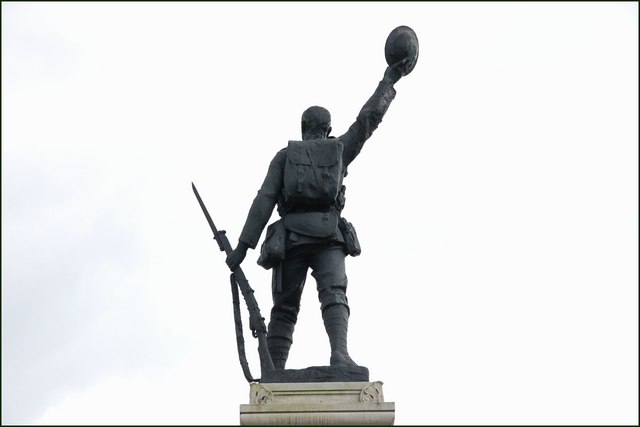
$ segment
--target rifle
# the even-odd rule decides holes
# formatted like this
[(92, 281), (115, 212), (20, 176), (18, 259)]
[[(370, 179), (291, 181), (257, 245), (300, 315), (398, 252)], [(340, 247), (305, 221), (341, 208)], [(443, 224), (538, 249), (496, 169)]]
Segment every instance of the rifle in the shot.
[[(240, 313), (238, 290), (239, 287), (246, 303), (250, 314), (249, 319), (253, 337), (258, 339), (258, 351), (260, 359), (261, 371), (262, 376), (269, 372), (274, 370), (274, 366), (268, 350), (266, 338), (267, 328), (254, 295), (254, 290), (252, 289), (241, 268), (239, 266), (232, 272), (230, 277), (234, 310), (234, 317), (236, 328), (236, 333), (238, 352), (241, 365), (244, 375), (248, 382), (259, 382), (260, 379), (254, 379), (249, 369), (245, 354), (244, 343)], [(212, 220), (195, 186), (192, 181), (192, 188), (200, 206), (214, 235), (213, 236), (221, 251), (224, 251), (228, 256), (233, 250), (227, 237), (225, 230), (218, 230)]]

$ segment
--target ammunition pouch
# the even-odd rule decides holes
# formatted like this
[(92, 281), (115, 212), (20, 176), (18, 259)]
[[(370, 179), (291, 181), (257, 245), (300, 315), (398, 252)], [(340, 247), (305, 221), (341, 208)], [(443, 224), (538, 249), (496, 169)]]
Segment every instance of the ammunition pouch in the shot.
[(357, 256), (361, 254), (361, 249), (359, 241), (355, 229), (352, 224), (345, 219), (341, 217), (338, 224), (339, 228), (344, 240), (345, 249), (348, 254), (353, 257)]
[(268, 226), (265, 238), (260, 250), (260, 255), (257, 261), (257, 264), (268, 270), (281, 263), (285, 257), (285, 251), (286, 231), (282, 220), (279, 220)]

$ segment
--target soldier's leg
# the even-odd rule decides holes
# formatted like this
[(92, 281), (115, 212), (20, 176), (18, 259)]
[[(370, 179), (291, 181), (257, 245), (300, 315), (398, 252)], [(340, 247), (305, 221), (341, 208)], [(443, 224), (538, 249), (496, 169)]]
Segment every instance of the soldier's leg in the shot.
[(330, 341), (331, 351), (330, 365), (351, 366), (357, 365), (348, 354), (347, 340), (349, 311), (348, 301), (346, 296), (347, 278), (345, 270), (345, 259), (346, 255), (341, 244), (333, 244), (315, 252), (311, 260), (312, 275), (316, 278), (324, 325)]
[(287, 252), (286, 258), (280, 266), (281, 281), (279, 290), (275, 279), (272, 287), (273, 303), (267, 336), (267, 342), (270, 354), (276, 369), (284, 369), (292, 342), (292, 338), (300, 307), (300, 301), (308, 268), (305, 251), (293, 248)]

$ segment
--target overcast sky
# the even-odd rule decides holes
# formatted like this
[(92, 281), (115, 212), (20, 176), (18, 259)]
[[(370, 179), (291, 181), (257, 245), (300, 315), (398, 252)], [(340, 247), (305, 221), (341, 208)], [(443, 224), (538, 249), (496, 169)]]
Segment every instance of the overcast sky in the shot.
[[(249, 207), (275, 153), (300, 135), (300, 113), (310, 105), (322, 105), (332, 112), (334, 135), (344, 133), (383, 75), (385, 37), (398, 25), (412, 26), (420, 39), (420, 57), (414, 72), (396, 83), (397, 95), (384, 120), (349, 170), (345, 217), (357, 227), (363, 255), (346, 260), (351, 307), (350, 354), (384, 385), (385, 400), (396, 402), (396, 424), (638, 424), (638, 3), (2, 3), (2, 423), (49, 424), (238, 424), (240, 403), (248, 403), (249, 389), (237, 360), (228, 272), (190, 187), (194, 181), (215, 220), (235, 245)], [(288, 368), (328, 364), (330, 347), (323, 329), (314, 281), (308, 280)], [(270, 273), (256, 265), (257, 251), (250, 251), (243, 265), (265, 316), (270, 310)], [(260, 376), (255, 341), (247, 344), (254, 376)]]

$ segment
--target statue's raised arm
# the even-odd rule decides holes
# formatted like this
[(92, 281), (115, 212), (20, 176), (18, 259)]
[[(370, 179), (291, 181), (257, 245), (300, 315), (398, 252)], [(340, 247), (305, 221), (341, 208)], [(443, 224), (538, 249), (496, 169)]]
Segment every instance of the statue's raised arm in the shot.
[(405, 26), (401, 26), (392, 31), (388, 37), (385, 46), (385, 57), (388, 64), (383, 77), (374, 93), (361, 109), (355, 121), (346, 133), (340, 137), (344, 145), (343, 160), (344, 165), (348, 166), (360, 152), (364, 143), (372, 134), (380, 123), (396, 94), (394, 87), (395, 83), (402, 77), (410, 73), (416, 65), (418, 56), (418, 40), (412, 29)]

